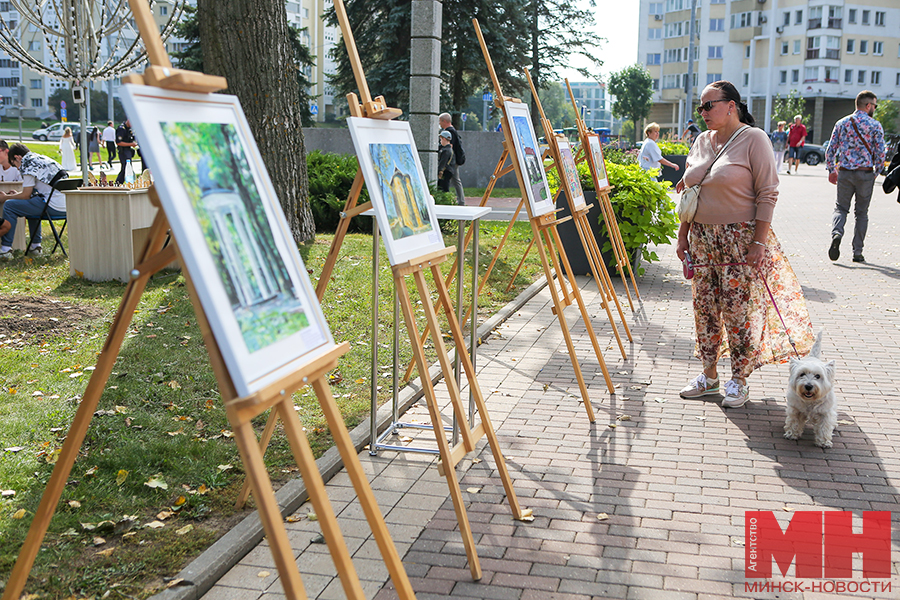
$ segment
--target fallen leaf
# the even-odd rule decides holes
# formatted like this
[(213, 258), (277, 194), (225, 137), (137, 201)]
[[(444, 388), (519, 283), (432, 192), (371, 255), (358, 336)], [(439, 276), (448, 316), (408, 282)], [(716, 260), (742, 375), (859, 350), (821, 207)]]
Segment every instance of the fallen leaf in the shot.
[(129, 471), (123, 469), (118, 471), (116, 479), (116, 484), (120, 486), (124, 483), (127, 478), (129, 474)]
[(607, 427), (614, 429), (617, 427), (617, 424), (613, 423), (611, 423), (607, 425), (609, 426)]
[(157, 519), (161, 521), (163, 521), (174, 515), (175, 513), (171, 511), (165, 510), (167, 511), (162, 511), (156, 515)]
[(157, 529), (165, 527), (165, 524), (159, 521), (152, 521), (145, 526), (152, 529)]
[(658, 398), (654, 398), (655, 402), (660, 403), (664, 403), (667, 401), (666, 399), (661, 397), (656, 397)]
[(167, 386), (171, 388), (176, 390), (181, 389), (180, 385), (177, 381), (173, 380), (166, 383)]
[(218, 464), (217, 469), (224, 472), (233, 468), (233, 465), (229, 464), (222, 464), (224, 465), (219, 465)]
[(317, 515), (315, 513), (311, 512), (306, 515), (309, 521), (317, 521), (318, 519)]
[(268, 571), (263, 571), (265, 570), (257, 572), (257, 577), (260, 578), (264, 578), (270, 576), (270, 572)]
[(192, 531), (194, 527), (193, 527), (192, 523), (187, 525), (179, 529), (174, 532), (178, 535), (184, 535)]
[(290, 515), (284, 520), (289, 523), (293, 523), (301, 521), (303, 517), (302, 516), (294, 515)]
[(16, 494), (15, 490), (0, 490), (0, 497), (11, 497), (15, 495)]
[(151, 488), (156, 488), (164, 490), (168, 490), (168, 486), (163, 479), (161, 474), (156, 475), (143, 484)]
[(469, 487), (466, 491), (470, 493), (478, 493), (480, 492), (482, 488), (473, 487)]
[(609, 519), (609, 515), (606, 513), (600, 513), (597, 515), (597, 519), (601, 521), (604, 521)]
[(12, 453), (18, 452), (24, 449), (24, 447), (19, 446), (15, 446), (13, 447), (8, 447), (4, 449), (5, 451), (10, 452), (14, 452)]
[(782, 510), (786, 512), (792, 512), (793, 510), (792, 508), (786, 505), (787, 506), (782, 507)]
[(97, 552), (95, 555), (108, 557), (109, 556), (115, 551), (115, 547), (113, 547), (100, 551)]
[(74, 508), (79, 508), (81, 507), (81, 503), (76, 500), (72, 500), (67, 503), (69, 507)]
[(176, 499), (174, 506), (178, 507), (181, 506), (186, 503), (186, 498), (183, 494)]
[(123, 406), (116, 405), (114, 408), (116, 413), (118, 413), (123, 414), (127, 412), (127, 407)]
[(87, 470), (84, 475), (87, 476), (91, 476), (95, 475), (98, 470), (98, 466), (94, 466)]
[(12, 517), (14, 519), (19, 520), (23, 519), (26, 515), (26, 510), (24, 509), (20, 509), (14, 513)]
[(43, 392), (39, 391), (35, 391), (32, 395), (34, 397), (41, 397), (44, 395)]
[(479, 458), (473, 458), (472, 461), (473, 464), (477, 464), (483, 461)]
[(847, 425), (851, 425), (855, 423), (853, 421), (845, 420), (838, 420), (837, 423), (840, 424)]
[(631, 416), (627, 414), (617, 415), (617, 420), (622, 421), (629, 421), (631, 420)]
[(166, 588), (171, 588), (181, 584), (185, 580), (182, 578), (177, 578), (167, 583)]
[(101, 537), (94, 537), (92, 542), (94, 546), (98, 546), (102, 545), (106, 543), (105, 539)]
[(202, 485), (197, 488), (197, 493), (201, 495), (205, 495), (209, 492), (209, 488), (204, 484), (200, 484)]

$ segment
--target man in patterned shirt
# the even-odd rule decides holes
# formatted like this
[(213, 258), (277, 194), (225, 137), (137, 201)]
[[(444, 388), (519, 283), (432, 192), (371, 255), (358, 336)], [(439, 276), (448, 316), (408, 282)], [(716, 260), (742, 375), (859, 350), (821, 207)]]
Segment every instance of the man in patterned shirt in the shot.
[(885, 153), (884, 135), (882, 126), (873, 116), (877, 103), (877, 97), (873, 92), (866, 90), (859, 93), (856, 99), (856, 112), (839, 120), (835, 125), (826, 153), (826, 167), (829, 173), (829, 181), (837, 186), (837, 199), (833, 215), (832, 242), (827, 254), (833, 262), (840, 257), (840, 245), (844, 232), (844, 228), (850, 208), (851, 199), (855, 196), (855, 224), (852, 244), (853, 262), (865, 263), (862, 252), (868, 223), (868, 211), (878, 167), (884, 163)]

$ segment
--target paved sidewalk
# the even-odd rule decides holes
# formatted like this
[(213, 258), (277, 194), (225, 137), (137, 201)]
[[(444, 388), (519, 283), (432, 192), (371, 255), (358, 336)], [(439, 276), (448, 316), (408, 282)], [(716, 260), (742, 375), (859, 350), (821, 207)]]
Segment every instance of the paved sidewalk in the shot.
[[(447, 489), (430, 456), (390, 452), (360, 456), (419, 600), (457, 598), (528, 600), (612, 598), (647, 599), (900, 597), (900, 392), (894, 376), (900, 371), (900, 206), (877, 186), (873, 197), (864, 264), (850, 263), (849, 235), (836, 264), (826, 258), (835, 190), (821, 168), (802, 167), (799, 174), (783, 178), (774, 228), (803, 286), (815, 328), (825, 327), (824, 357), (836, 360), (840, 420), (832, 450), (814, 447), (809, 427), (800, 441), (783, 440), (785, 365), (768, 365), (750, 377), (751, 402), (741, 409), (723, 410), (716, 399), (686, 401), (677, 392), (700, 368), (693, 356), (693, 323), (689, 288), (671, 246), (657, 248), (660, 258), (639, 281), (643, 305), (633, 315), (625, 307), (634, 338), (627, 361), (620, 356), (592, 280), (580, 281), (617, 390), (609, 395), (576, 308), (566, 310), (598, 420), (592, 426), (587, 420), (564, 341), (545, 288), (479, 348), (479, 377), (522, 506), (534, 509), (534, 523), (513, 521), (485, 441), (457, 467), (484, 574), (479, 582), (472, 582)], [(893, 511), (892, 580), (869, 580), (892, 585), (891, 592), (848, 593), (748, 591), (744, 570), (744, 511), (773, 511), (783, 529), (797, 510), (853, 510), (855, 531), (861, 531), (861, 511)], [(346, 473), (340, 472), (326, 486), (368, 598), (396, 598)], [(274, 600), (284, 597), (265, 540), (217, 583), (204, 600)], [(309, 597), (327, 599), (344, 598), (325, 545), (312, 542), (319, 533), (318, 523), (304, 519), (286, 524)], [(427, 412), (420, 401), (404, 419), (427, 421)], [(862, 561), (856, 556), (852, 581), (862, 582)], [(787, 576), (772, 581), (795, 581), (793, 565)], [(417, 434), (424, 444), (431, 432)], [(296, 515), (313, 511), (305, 504)]]

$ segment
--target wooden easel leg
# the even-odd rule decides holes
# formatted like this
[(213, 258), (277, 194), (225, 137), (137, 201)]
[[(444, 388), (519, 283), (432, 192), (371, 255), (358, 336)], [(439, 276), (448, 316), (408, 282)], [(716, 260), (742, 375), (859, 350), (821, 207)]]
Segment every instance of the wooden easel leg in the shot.
[(388, 531), (382, 514), (378, 506), (366, 475), (363, 471), (359, 458), (328, 384), (324, 377), (313, 380), (312, 384), (346, 469), (360, 502), (362, 508), (392, 580), (399, 598), (403, 600), (414, 600), (415, 596), (407, 574), (391, 537)]
[(162, 211), (158, 211), (147, 240), (138, 269), (142, 274), (129, 282), (103, 347), (67, 435), (59, 456), (29, 530), (5, 588), (2, 600), (18, 600), (24, 587), (74, 464), (103, 391), (116, 360), (145, 287), (154, 270), (143, 270), (141, 265), (160, 252), (169, 226)]
[(523, 255), (509, 282), (509, 283), (505, 289), (508, 293), (513, 286), (516, 278), (519, 272), (523, 266), (531, 249), (536, 239), (532, 238)]
[[(353, 600), (365, 600), (365, 595), (363, 591), (326, 492), (324, 483), (316, 465), (314, 456), (304, 432), (291, 398), (287, 398), (275, 406), (284, 425), (285, 432), (315, 511), (346, 596)], [(255, 497), (259, 503), (259, 497), (265, 494), (271, 496), (273, 503), (275, 498), (270, 482), (266, 481), (265, 485), (254, 480)], [(250, 443), (252, 449), (259, 459), (259, 465), (265, 480), (269, 480), (256, 443)], [(279, 513), (277, 531), (286, 537), (286, 533)], [(291, 570), (296, 571), (296, 567), (291, 559)], [(270, 537), (270, 544), (275, 555), (275, 548)], [(271, 534), (267, 528), (267, 536)], [(263, 489), (263, 494), (257, 491)], [(292, 551), (288, 556), (293, 557)], [(263, 512), (260, 506), (261, 517)]]
[[(454, 468), (445, 468), (443, 473), (447, 481), (471, 573), (474, 580), (481, 580), (482, 572), (458, 479)], [(421, 373), (428, 373), (428, 368), (423, 347), (417, 343), (419, 338), (413, 308), (406, 288), (403, 284), (403, 277), (395, 274), (395, 283), (409, 336), (413, 347), (413, 352), (417, 367)], [(436, 440), (442, 461), (451, 466), (451, 451), (443, 429), (443, 423), (432, 383), (425, 375), (421, 380)]]
[[(325, 291), (329, 282), (341, 248), (343, 240), (349, 227), (350, 219), (342, 217), (339, 222), (323, 269), (317, 282), (316, 291), (317, 297), (320, 303), (324, 296)], [(360, 168), (355, 177), (345, 205), (344, 212), (345, 212), (355, 207), (365, 181)]]
[[(278, 420), (276, 411), (272, 410), (269, 414), (266, 425), (259, 441), (260, 452), (264, 455), (275, 429)], [(241, 492), (235, 504), (235, 508), (242, 509), (246, 503), (249, 497), (251, 491), (249, 478), (245, 478)]]
[[(530, 511), (524, 512), (519, 505), (497, 437), (492, 425), (480, 386), (470, 356), (465, 350), (465, 344), (462, 331), (456, 317), (447, 287), (441, 284), (439, 279), (435, 279), (439, 299), (449, 323), (449, 327), (466, 373), (471, 392), (481, 419), (482, 427), (488, 440), (514, 518), (520, 520), (530, 515)], [(433, 278), (439, 275), (438, 267), (432, 267)]]
[[(248, 478), (251, 482), (258, 510), (286, 598), (303, 600), (307, 598), (298, 569), (295, 563), (283, 521), (253, 429), (250, 422), (238, 423), (232, 422), (235, 437)], [(304, 474), (304, 481), (309, 484)]]
[(610, 393), (614, 395), (615, 391), (604, 358), (594, 331), (590, 321), (590, 317), (588, 313), (579, 289), (572, 274), (572, 270), (559, 237), (557, 228), (554, 226), (547, 231), (547, 235), (552, 237), (557, 247), (561, 261), (566, 272), (572, 279), (573, 294), (578, 305), (584, 322), (594, 349), (596, 357), (599, 363)]
[[(538, 218), (532, 218), (531, 222), (534, 236), (541, 239), (536, 245), (539, 253), (543, 269), (556, 311), (556, 316), (560, 324), (582, 397), (586, 412), (591, 423), (595, 422), (594, 413), (573, 342), (564, 314), (565, 305), (561, 300), (547, 258), (547, 251), (553, 251), (552, 243), (545, 251), (543, 235), (537, 222)], [(589, 322), (586, 328), (591, 329)]]
[[(637, 299), (640, 300), (640, 295), (631, 265), (631, 261), (627, 253), (609, 196), (607, 192), (602, 192), (597, 195), (603, 209), (608, 231), (610, 234), (611, 243), (615, 246), (617, 243), (621, 257), (621, 261), (625, 263), (628, 272), (630, 276)], [(620, 275), (626, 288), (627, 293), (628, 289), (626, 279), (619, 264)], [(629, 303), (631, 303), (631, 296), (628, 292)], [(633, 311), (633, 303), (631, 307)]]

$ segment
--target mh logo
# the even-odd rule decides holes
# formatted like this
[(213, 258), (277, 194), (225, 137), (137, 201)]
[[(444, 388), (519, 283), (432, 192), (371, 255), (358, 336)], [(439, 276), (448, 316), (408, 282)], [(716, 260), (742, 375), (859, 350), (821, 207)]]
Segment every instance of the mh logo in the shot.
[(792, 561), (796, 558), (795, 577), (800, 578), (851, 578), (853, 553), (861, 553), (863, 558), (863, 577), (868, 578), (891, 578), (891, 511), (863, 511), (863, 533), (853, 534), (851, 511), (799, 511), (794, 513), (786, 531), (782, 531), (772, 511), (746, 511), (745, 516), (745, 578), (770, 578), (772, 574), (772, 558), (776, 561), (783, 577), (787, 573)]

